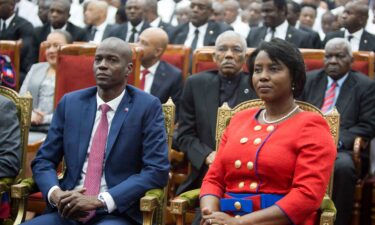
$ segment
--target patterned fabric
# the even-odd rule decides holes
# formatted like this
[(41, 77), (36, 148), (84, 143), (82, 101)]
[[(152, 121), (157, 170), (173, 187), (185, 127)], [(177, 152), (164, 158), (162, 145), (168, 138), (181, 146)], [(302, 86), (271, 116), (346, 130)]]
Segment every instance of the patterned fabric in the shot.
[(12, 65), (11, 60), (9, 57), (9, 56), (4, 55), (0, 55), (0, 85), (1, 85), (14, 89), (16, 86), (15, 72)]
[(334, 103), (336, 92), (337, 83), (333, 81), (329, 89), (326, 91), (325, 96), (321, 110), (324, 113), (329, 112), (327, 111), (331, 110), (334, 105)]

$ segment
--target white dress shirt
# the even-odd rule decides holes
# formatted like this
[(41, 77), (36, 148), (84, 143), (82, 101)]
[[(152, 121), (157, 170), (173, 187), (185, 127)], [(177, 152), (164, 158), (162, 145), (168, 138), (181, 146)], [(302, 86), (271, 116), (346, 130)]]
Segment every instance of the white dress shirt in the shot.
[(158, 2), (158, 14), (165, 23), (169, 23), (174, 26), (177, 26), (178, 24), (177, 20), (174, 13), (175, 13), (176, 9), (177, 9), (185, 7), (190, 6), (190, 0), (182, 0), (177, 3), (173, 0), (161, 0), (159, 1)]
[(107, 22), (103, 22), (102, 24), (96, 27), (95, 26), (96, 30), (95, 35), (93, 40), (89, 42), (97, 44), (101, 43), (101, 42), (103, 38), (104, 32), (106, 28), (107, 24)]
[[(279, 38), (283, 40), (285, 40), (287, 34), (287, 30), (289, 25), (286, 19), (283, 23), (276, 27), (275, 28), (274, 34), (274, 38)], [(272, 32), (271, 28), (268, 28), (267, 31), (267, 33), (265, 37), (265, 41), (270, 41), (272, 36)]]
[[(94, 125), (92, 131), (86, 156), (81, 173), (81, 178), (78, 184), (74, 189), (83, 188), (84, 182), (86, 175), (88, 164), (89, 155), (94, 135), (99, 124), (101, 117), (101, 112), (100, 105), (105, 104), (109, 105), (110, 109), (107, 113), (108, 125), (108, 133), (110, 130), (112, 121), (114, 117), (116, 111), (122, 99), (125, 94), (125, 89), (119, 96), (112, 100), (106, 103), (100, 98), (98, 94), (96, 96), (97, 108)], [(113, 212), (117, 207), (111, 195), (107, 191), (108, 189), (105, 178), (105, 174), (103, 173), (101, 178), (100, 191), (99, 195), (103, 198), (106, 204), (108, 212), (109, 213)], [(48, 192), (48, 199), (51, 204), (50, 196), (54, 190), (60, 188), (57, 186), (53, 186)], [(103, 163), (105, 166), (105, 158)]]
[(359, 49), (359, 48), (361, 37), (363, 33), (363, 29), (362, 29), (358, 30), (358, 31), (351, 34), (347, 31), (349, 30), (345, 30), (345, 32), (344, 36), (347, 41), (348, 41), (349, 34), (353, 36), (350, 41), (350, 46), (351, 44), (352, 51), (358, 51)]
[[(151, 94), (151, 90), (155, 75), (157, 69), (160, 63), (160, 61), (158, 61), (150, 67), (148, 69), (149, 73), (147, 74), (144, 87), (144, 91), (147, 93)], [(143, 71), (145, 69), (142, 65), (141, 67), (141, 71)], [(140, 80), (142, 80), (142, 74), (141, 72), (140, 77), (141, 75)]]
[(16, 4), (15, 8), (17, 8), (18, 12), (18, 16), (19, 16), (29, 21), (33, 26), (34, 27), (42, 26), (43, 25), (38, 15), (38, 7), (35, 3), (25, 0), (21, 0)]
[(236, 20), (231, 24), (229, 25), (232, 26), (235, 32), (239, 34), (246, 39), (250, 31), (250, 27), (249, 24), (245, 23), (241, 20), (241, 16), (237, 16)]
[(161, 21), (161, 19), (162, 18), (158, 17), (150, 23), (150, 26), (153, 27), (158, 27)]
[(195, 36), (195, 30), (198, 29), (199, 31), (197, 43), (196, 48), (199, 48), (204, 46), (204, 38), (207, 30), (208, 24), (209, 23), (206, 23), (198, 28), (194, 26), (190, 21), (189, 23), (189, 29), (187, 37), (185, 41), (184, 45), (190, 47), (192, 44), (193, 40)]
[[(137, 31), (134, 37), (135, 42), (137, 42), (139, 36), (143, 25), (144, 23), (144, 21), (142, 21), (135, 27)], [(127, 24), (127, 33), (126, 40), (129, 41), (130, 37), (132, 34), (133, 25), (129, 22)]]

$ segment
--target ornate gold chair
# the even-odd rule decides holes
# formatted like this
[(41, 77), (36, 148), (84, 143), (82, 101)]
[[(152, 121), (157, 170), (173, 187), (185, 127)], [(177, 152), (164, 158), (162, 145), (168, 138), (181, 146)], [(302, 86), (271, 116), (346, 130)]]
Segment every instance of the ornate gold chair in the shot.
[[(30, 124), (32, 107), (32, 98), (30, 94), (26, 93), (25, 95), (21, 96), (15, 91), (11, 89), (4, 87), (0, 86), (0, 95), (4, 96), (14, 102), (17, 108), (21, 134), (21, 147), (22, 149), (21, 168), (17, 177), (15, 178), (0, 178), (0, 197), (5, 192), (9, 192), (11, 185), (15, 183), (20, 179), (24, 178), (26, 167), (26, 152), (28, 140), (28, 136)], [(16, 202), (11, 202), (12, 207), (14, 206)], [(6, 224), (11, 221), (5, 221)]]
[[(165, 191), (168, 187), (163, 188), (165, 189), (153, 189), (148, 191), (145, 195), (140, 201), (140, 207), (143, 214), (143, 224), (145, 225), (149, 224), (149, 225), (153, 224), (153, 220), (158, 225), (164, 224), (165, 212), (166, 198)], [(13, 199), (19, 202), (17, 216), (14, 225), (17, 225), (25, 221), (25, 218), (28, 205), (28, 198), (30, 194), (35, 193), (39, 191), (36, 184), (31, 177), (23, 180), (18, 184), (12, 186), (11, 194)], [(165, 119), (165, 125), (167, 133), (168, 150), (171, 151), (172, 137), (174, 128), (175, 106), (172, 100), (170, 98), (163, 106), (163, 111)]]
[[(143, 214), (143, 225), (153, 225), (151, 224), (161, 225), (165, 224), (166, 214), (167, 196), (169, 181), (168, 184), (164, 189), (153, 189), (146, 192), (145, 196), (141, 198), (140, 203), (140, 207)], [(170, 161), (171, 158), (171, 150), (173, 133), (174, 129), (175, 113), (175, 105), (170, 97), (167, 102), (163, 106), (163, 110), (165, 122), (165, 126), (167, 133), (168, 155)]]
[[(232, 109), (225, 103), (218, 109), (216, 129), (216, 151), (220, 143), (221, 137), (230, 120), (230, 118), (238, 112), (245, 109), (256, 108), (260, 108), (264, 107), (264, 102), (258, 99), (254, 100), (250, 100), (242, 103)], [(171, 213), (176, 216), (176, 225), (183, 225), (187, 224), (185, 220), (186, 216), (186, 212), (193, 208), (198, 204), (199, 198), (199, 189), (195, 189), (184, 193), (171, 201)], [(331, 200), (333, 177), (332, 175), (329, 184), (327, 188), (326, 193), (320, 208), (321, 212), (320, 223), (322, 225), (333, 225), (334, 219), (335, 221), (336, 210), (332, 201)], [(316, 112), (323, 116), (326, 120), (330, 127), (331, 133), (337, 146), (338, 141), (339, 127), (339, 115), (336, 109), (324, 116), (319, 109), (308, 103), (297, 101), (297, 103), (302, 110)]]

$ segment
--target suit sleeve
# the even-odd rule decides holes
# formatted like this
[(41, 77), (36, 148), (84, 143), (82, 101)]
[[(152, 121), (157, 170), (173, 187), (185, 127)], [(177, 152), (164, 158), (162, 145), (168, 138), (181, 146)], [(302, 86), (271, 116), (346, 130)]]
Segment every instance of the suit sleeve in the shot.
[(180, 109), (180, 116), (177, 141), (179, 147), (187, 156), (193, 167), (200, 171), (205, 165), (205, 160), (209, 154), (213, 151), (210, 147), (203, 143), (199, 138), (197, 130), (198, 128), (197, 122), (195, 105), (191, 81), (192, 80), (188, 79), (184, 88), (181, 100)]
[(180, 107), (180, 103), (183, 87), (182, 72), (180, 72), (175, 75), (177, 75), (174, 83), (171, 87), (171, 96), (174, 103), (176, 107), (176, 116), (175, 120), (177, 123), (179, 116)]
[(125, 180), (108, 190), (108, 191), (113, 198), (120, 213), (122, 213), (128, 209), (143, 196), (146, 191), (155, 188), (161, 188), (167, 185), (169, 168), (168, 153), (168, 149), (164, 122), (164, 118), (161, 105), (159, 100), (155, 99), (149, 107), (143, 116), (142, 127), (142, 131), (143, 140), (142, 147), (143, 145), (142, 160), (143, 166), (140, 172), (129, 177)]
[(340, 140), (343, 145), (342, 147), (347, 150), (353, 150), (354, 139), (358, 136), (364, 137), (369, 140), (374, 136), (375, 132), (375, 84), (372, 80), (368, 85), (357, 87), (363, 90), (358, 98), (352, 101), (356, 101), (357, 109), (346, 109), (351, 110), (357, 111), (356, 118), (341, 118), (347, 120), (357, 120), (352, 122), (355, 125), (348, 127), (340, 126)]
[(17, 111), (16, 107), (13, 102), (7, 99), (0, 99), (0, 157), (0, 177), (14, 177), (17, 175), (20, 168), (20, 164), (22, 151), (21, 146), (21, 137), (19, 125), (19, 121), (17, 117)]

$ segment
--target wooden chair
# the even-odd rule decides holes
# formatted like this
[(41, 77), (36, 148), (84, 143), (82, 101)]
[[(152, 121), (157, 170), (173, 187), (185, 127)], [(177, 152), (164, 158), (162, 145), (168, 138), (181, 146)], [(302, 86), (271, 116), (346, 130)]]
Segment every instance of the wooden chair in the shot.
[[(230, 118), (238, 112), (245, 109), (254, 108), (260, 108), (264, 107), (264, 102), (258, 99), (256, 100), (250, 100), (242, 103), (232, 109), (226, 104), (219, 108), (217, 117), (216, 134), (216, 150), (220, 143), (222, 134), (229, 123)], [(176, 216), (177, 220), (177, 225), (183, 225), (187, 224), (185, 220), (186, 212), (197, 204), (199, 200), (199, 189), (189, 191), (182, 194), (171, 202), (172, 213)], [(310, 104), (303, 102), (297, 101), (297, 104), (305, 111), (310, 111), (318, 113), (323, 116), (326, 120), (330, 127), (331, 133), (334, 138), (336, 146), (338, 142), (339, 126), (339, 115), (336, 109), (327, 115), (323, 115), (318, 108)], [(333, 176), (331, 176), (330, 182), (327, 188), (326, 195), (321, 205), (321, 209), (322, 213), (320, 219), (320, 225), (333, 225), (334, 220), (335, 218), (336, 210), (333, 203), (330, 199), (332, 192), (332, 180)]]
[[(357, 52), (353, 52), (354, 61), (352, 65), (352, 69), (359, 71), (367, 75), (372, 79), (374, 79), (374, 67), (375, 63), (374, 58), (374, 52), (358, 51)], [(324, 67), (324, 57), (325, 51), (321, 49), (300, 49), (301, 52), (303, 56), (306, 66), (306, 70), (308, 71), (316, 69), (319, 69)]]
[(20, 87), (19, 88), (20, 72), (20, 54), (22, 45), (22, 41), (21, 40), (15, 41), (5, 40), (1, 40), (0, 43), (0, 54), (9, 56), (11, 60), (15, 72), (16, 78), (15, 76), (16, 86), (15, 90), (18, 91)]
[(189, 64), (190, 48), (183, 45), (171, 45), (170, 43), (160, 59), (163, 60), (175, 66), (180, 69), (181, 69), (184, 80), (186, 80), (186, 79), (189, 74)]
[[(140, 201), (140, 207), (143, 214), (143, 225), (150, 225), (154, 224), (159, 225), (164, 225), (165, 223), (167, 210), (166, 210), (168, 195), (169, 183), (164, 189), (153, 189), (147, 192), (144, 197)], [(167, 132), (167, 137), (169, 160), (170, 160), (172, 156), (171, 154), (172, 148), (171, 149), (174, 129), (175, 113), (175, 106), (171, 98), (163, 105), (163, 110), (165, 123), (165, 127)]]
[[(216, 47), (204, 46), (206, 47), (196, 49), (193, 56), (192, 69), (192, 74), (194, 74), (207, 70), (211, 70), (216, 69), (218, 68), (216, 64), (213, 60), (213, 55), (215, 48)], [(255, 49), (253, 48), (248, 48), (246, 51), (246, 59)], [(245, 63), (242, 70), (247, 71), (247, 67)]]
[[(4, 96), (14, 102), (17, 108), (20, 128), (21, 138), (21, 147), (22, 151), (21, 164), (21, 168), (17, 177), (15, 178), (0, 178), (0, 198), (3, 192), (9, 192), (10, 188), (10, 185), (25, 177), (26, 163), (26, 152), (28, 140), (28, 136), (30, 124), (32, 107), (32, 98), (30, 94), (26, 93), (25, 95), (21, 96), (15, 91), (11, 89), (4, 87), (0, 86), (0, 95)], [(11, 202), (13, 206), (17, 204), (17, 201)]]

